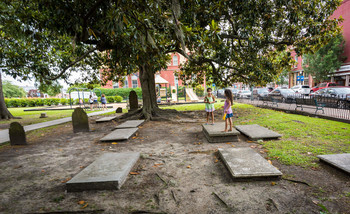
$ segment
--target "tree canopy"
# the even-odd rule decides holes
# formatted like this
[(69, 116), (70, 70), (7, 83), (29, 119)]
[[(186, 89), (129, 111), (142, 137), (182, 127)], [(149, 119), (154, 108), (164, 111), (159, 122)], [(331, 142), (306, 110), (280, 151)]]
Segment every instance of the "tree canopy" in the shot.
[(312, 75), (314, 79), (318, 82), (322, 82), (328, 79), (333, 74), (338, 70), (346, 58), (343, 54), (345, 49), (345, 41), (342, 35), (343, 34), (339, 34), (328, 43), (317, 51), (315, 54), (305, 54), (305, 63), (303, 64), (303, 68), (306, 74)]
[(3, 84), (3, 91), (4, 97), (9, 98), (21, 98), (26, 96), (26, 92), (25, 91), (22, 87), (15, 85), (14, 85), (9, 81), (4, 81)]
[(80, 73), (82, 80), (98, 80), (103, 70), (102, 81), (113, 80), (121, 80), (128, 74), (139, 72), (143, 95), (143, 113), (149, 115), (157, 108), (154, 83), (154, 73), (165, 67), (169, 59), (168, 53), (177, 52), (189, 59), (182, 67), (179, 77), (183, 79), (190, 79), (199, 84), (206, 78), (220, 86), (226, 85), (236, 81), (252, 84), (263, 84), (274, 80), (279, 73), (291, 64), (290, 54), (287, 50), (291, 45), (298, 54), (313, 52), (339, 33), (338, 20), (328, 18), (339, 5), (341, 0), (330, 1), (326, 0), (290, 0), (259, 1), (253, 0), (141, 0), (79, 0), (71, 1), (37, 0), (28, 1), (8, 0), (0, 3), (1, 12), (0, 23), (1, 48), (0, 50), (1, 66), (7, 74), (24, 78), (33, 77), (39, 81), (48, 84), (57, 79), (62, 78), (69, 81), (70, 72), (76, 71)]

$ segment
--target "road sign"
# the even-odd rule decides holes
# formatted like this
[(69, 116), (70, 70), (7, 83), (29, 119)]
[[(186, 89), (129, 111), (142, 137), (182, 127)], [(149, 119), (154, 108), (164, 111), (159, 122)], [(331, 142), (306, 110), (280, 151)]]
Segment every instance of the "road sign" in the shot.
[(304, 81), (304, 76), (297, 76), (297, 81)]
[(212, 85), (212, 87), (215, 87), (216, 86), (214, 82)]

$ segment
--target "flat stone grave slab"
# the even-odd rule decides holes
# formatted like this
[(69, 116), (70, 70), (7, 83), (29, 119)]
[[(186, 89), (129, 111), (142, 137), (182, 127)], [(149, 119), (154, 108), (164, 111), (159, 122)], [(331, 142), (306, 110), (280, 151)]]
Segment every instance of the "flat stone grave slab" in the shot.
[(219, 148), (219, 154), (225, 165), (234, 179), (260, 178), (279, 178), (283, 175), (277, 168), (272, 165), (265, 159), (260, 155), (252, 149), (248, 147), (241, 148), (231, 148), (225, 149)]
[(79, 173), (66, 183), (66, 187), (68, 192), (73, 192), (91, 190), (111, 190), (120, 189), (127, 177), (131, 170), (138, 160), (141, 154), (137, 152), (126, 152), (124, 153), (106, 153), (102, 155), (91, 164)]
[(202, 129), (205, 136), (208, 141), (208, 142), (212, 143), (231, 142), (238, 142), (238, 135), (240, 134), (233, 126), (233, 131), (229, 132), (222, 132), (225, 128), (225, 123), (223, 122), (219, 122), (221, 123), (215, 123), (214, 125), (208, 124), (209, 125), (202, 124)]
[(329, 164), (346, 172), (350, 174), (350, 153), (345, 153), (343, 154), (321, 155), (316, 156), (321, 160)]
[(144, 122), (144, 120), (128, 120), (121, 124), (116, 127), (118, 129), (132, 128), (136, 128)]
[(96, 120), (96, 123), (108, 122), (113, 120), (118, 117), (116, 116), (110, 116), (108, 117), (103, 117)]
[(125, 129), (117, 129), (113, 131), (109, 134), (100, 139), (101, 142), (116, 141), (127, 140), (134, 134), (135, 134), (138, 129), (139, 128), (129, 128)]
[(238, 125), (234, 127), (243, 134), (247, 136), (251, 139), (253, 140), (266, 139), (276, 139), (282, 136), (282, 135), (278, 133), (256, 124), (251, 124), (253, 125)]

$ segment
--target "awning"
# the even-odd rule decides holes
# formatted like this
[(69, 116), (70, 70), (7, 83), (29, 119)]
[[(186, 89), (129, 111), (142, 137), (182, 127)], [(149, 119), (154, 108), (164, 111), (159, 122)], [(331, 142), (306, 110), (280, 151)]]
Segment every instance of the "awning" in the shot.
[(155, 84), (168, 84), (169, 82), (160, 76), (161, 75), (156, 75), (155, 80)]

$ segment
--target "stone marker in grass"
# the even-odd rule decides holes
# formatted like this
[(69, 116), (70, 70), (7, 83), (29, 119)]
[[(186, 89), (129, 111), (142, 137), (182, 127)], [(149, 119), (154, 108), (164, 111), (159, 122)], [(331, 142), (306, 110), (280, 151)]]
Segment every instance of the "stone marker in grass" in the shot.
[(116, 113), (122, 113), (122, 107), (118, 107), (116, 110)]
[(48, 117), (46, 113), (41, 113), (41, 116), (38, 118), (47, 118)]
[(253, 125), (238, 125), (234, 127), (240, 132), (248, 137), (253, 140), (266, 139), (276, 139), (282, 136), (282, 135), (278, 133), (256, 124), (251, 124)]
[(145, 120), (128, 120), (121, 124), (116, 127), (118, 129), (132, 128), (136, 128), (141, 125), (144, 121)]
[(202, 127), (203, 132), (207, 140), (211, 143), (230, 142), (238, 142), (238, 138), (239, 132), (235, 129), (233, 127), (233, 130), (229, 132), (222, 132), (225, 128), (225, 123), (223, 122), (218, 122), (220, 123), (216, 123), (213, 125), (209, 124), (207, 125), (203, 124)]
[(73, 129), (74, 133), (81, 132), (89, 132), (89, 124), (88, 117), (86, 113), (82, 108), (78, 107), (79, 108), (76, 108), (72, 114), (72, 119)]
[(23, 127), (20, 123), (16, 122), (12, 122), (10, 125), (9, 132), (10, 144), (13, 145), (25, 145), (27, 144), (26, 139), (26, 135)]
[(343, 154), (321, 155), (316, 156), (321, 160), (329, 164), (346, 172), (350, 174), (350, 153), (345, 153)]
[(104, 117), (96, 120), (96, 123), (108, 122), (113, 120), (118, 116), (110, 116), (108, 117)]
[(106, 153), (101, 156), (91, 164), (79, 173), (66, 183), (66, 187), (68, 192), (84, 191), (89, 190), (115, 190), (120, 189), (123, 184), (126, 180), (129, 173), (140, 157), (140, 153), (136, 152), (126, 152), (122, 153)]
[(117, 129), (113, 131), (112, 132), (101, 139), (99, 140), (102, 142), (109, 142), (118, 141), (127, 140), (133, 135), (137, 132), (138, 128), (128, 128), (126, 129)]
[(131, 92), (130, 90), (129, 97), (129, 106), (131, 111), (139, 109), (138, 108), (138, 98), (136, 93), (133, 89)]
[(252, 178), (259, 179), (265, 178), (263, 179), (270, 178), (280, 178), (282, 175), (282, 173), (265, 159), (260, 155), (252, 149), (248, 147), (241, 148), (231, 148), (225, 149), (219, 148), (219, 154), (225, 165), (234, 179), (243, 179)]

